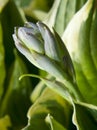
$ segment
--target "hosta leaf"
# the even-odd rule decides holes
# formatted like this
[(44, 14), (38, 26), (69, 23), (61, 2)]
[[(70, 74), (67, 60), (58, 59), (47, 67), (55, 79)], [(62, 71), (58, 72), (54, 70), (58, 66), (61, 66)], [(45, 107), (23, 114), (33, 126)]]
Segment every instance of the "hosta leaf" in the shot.
[(4, 87), (3, 87), (5, 76), (5, 71), (4, 60), (5, 56), (4, 53), (3, 40), (3, 36), (2, 32), (3, 34), (2, 30), (1, 21), (0, 23), (0, 104), (1, 102), (2, 96), (4, 91)]
[(97, 58), (96, 60), (97, 52), (97, 40), (96, 36), (97, 30), (97, 9), (95, 10), (93, 15), (94, 15), (92, 19), (92, 21), (90, 31), (90, 42), (91, 54), (93, 62), (96, 68), (97, 71)]
[(0, 20), (3, 32), (3, 44), (5, 51), (5, 62), (6, 70), (8, 71), (9, 68), (11, 64), (14, 60), (14, 56), (13, 51), (14, 46), (12, 37), (13, 31), (14, 26), (21, 25), (23, 25), (24, 21), (24, 18), (21, 14), (19, 10), (15, 4), (13, 0), (9, 0), (6, 5), (3, 9), (0, 15), (1, 15)]
[(27, 120), (26, 118), (26, 114), (28, 109), (30, 105), (30, 99), (29, 101), (30, 96), (29, 98), (32, 89), (31, 86), (29, 79), (23, 80), (20, 82), (19, 81), (19, 76), (24, 73), (27, 73), (27, 70), (25, 66), (23, 61), (19, 58), (20, 57), (16, 55), (16, 58), (13, 66), (11, 66), (11, 68), (9, 80), (6, 92), (3, 98), (2, 103), (0, 106), (0, 117), (2, 117), (6, 115), (7, 113), (10, 117), (14, 128), (18, 128), (18, 129), (22, 128), (25, 124)]
[[(73, 121), (75, 125), (76, 125), (78, 130), (92, 130), (90, 129), (96, 130), (97, 128), (97, 107), (94, 106), (94, 107), (90, 105), (90, 108), (89, 105), (85, 104), (74, 103), (74, 108)], [(95, 118), (94, 116), (95, 113)]]
[(9, 0), (0, 0), (0, 13), (1, 13), (4, 7), (5, 7)]
[(7, 130), (12, 126), (10, 118), (7, 114), (6, 116), (5, 116), (1, 118), (0, 119), (0, 130)]
[(49, 114), (48, 114), (45, 120), (46, 120), (46, 122), (48, 125), (50, 129), (51, 130), (68, 130), (65, 128), (58, 122)]
[[(63, 37), (64, 41), (66, 44), (68, 51), (69, 51), (73, 61), (76, 73), (76, 77), (79, 88), (84, 97), (86, 101), (86, 102), (90, 103), (95, 104), (97, 105), (97, 97), (96, 99), (97, 92), (96, 88), (97, 84), (97, 76), (96, 61), (94, 57), (94, 52), (95, 54), (95, 58), (96, 56), (95, 50), (97, 50), (96, 41), (96, 37), (94, 33), (95, 33), (96, 27), (95, 19), (96, 17), (96, 9), (94, 6), (94, 0), (88, 0), (87, 2), (79, 12), (74, 15), (74, 16), (67, 27), (64, 33)], [(95, 30), (94, 28), (95, 25)], [(90, 93), (88, 92), (91, 91)]]
[(71, 1), (73, 0), (55, 0), (54, 4), (53, 5), (53, 6), (48, 14), (48, 15), (44, 21), (48, 26), (52, 28), (53, 26), (55, 29), (59, 34), (59, 35), (63, 35), (62, 34), (68, 23), (71, 19), (75, 13), (75, 12), (79, 10), (85, 2), (86, 1), (88, 0), (78, 0), (80, 1), (76, 0)]
[(29, 118), (28, 125), (22, 130), (36, 130), (40, 129), (45, 130), (49, 130), (49, 129), (45, 121), (45, 119), (48, 113), (49, 113), (61, 124), (65, 127), (68, 128), (72, 127), (72, 124), (70, 119), (72, 111), (72, 109), (69, 103), (66, 101), (61, 97), (54, 92), (52, 91), (48, 88), (46, 88), (42, 93), (41, 95), (31, 107), (28, 112), (28, 120)]
[(22, 5), (25, 14), (28, 18), (29, 19), (30, 17), (30, 20), (34, 20), (32, 19), (39, 20), (43, 20), (46, 16), (47, 13), (51, 7), (54, 0), (49, 0), (51, 1), (47, 0), (30, 0), (29, 3), (23, 6), (23, 4), (26, 2), (22, 1), (21, 3), (21, 7)]
[[(53, 0), (51, 0), (49, 3), (49, 0), (31, 0), (33, 1), (30, 0), (29, 5), (26, 7), (25, 5), (25, 9), (24, 9), (26, 13), (30, 15), (32, 12), (33, 14), (32, 10), (42, 10), (47, 12), (51, 6), (53, 2)], [(26, 3), (26, 5), (27, 5), (27, 4)], [(28, 11), (29, 11), (29, 12), (28, 13)]]
[(47, 13), (40, 10), (34, 10), (32, 16), (30, 17), (33, 17), (38, 20), (41, 21), (47, 16)]
[(16, 4), (20, 6), (20, 7), (24, 7), (29, 5), (32, 0), (24, 0), (26, 1), (22, 0), (14, 0)]

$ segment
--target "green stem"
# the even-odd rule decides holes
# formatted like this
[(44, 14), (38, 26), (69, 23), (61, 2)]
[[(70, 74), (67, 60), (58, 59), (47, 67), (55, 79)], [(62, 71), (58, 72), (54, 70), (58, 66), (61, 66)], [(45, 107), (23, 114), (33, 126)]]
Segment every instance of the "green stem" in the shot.
[(68, 89), (71, 96), (73, 100), (77, 101), (81, 101), (84, 102), (85, 100), (79, 89), (77, 84), (72, 82), (69, 80), (70, 81), (63, 79), (65, 80), (61, 81)]

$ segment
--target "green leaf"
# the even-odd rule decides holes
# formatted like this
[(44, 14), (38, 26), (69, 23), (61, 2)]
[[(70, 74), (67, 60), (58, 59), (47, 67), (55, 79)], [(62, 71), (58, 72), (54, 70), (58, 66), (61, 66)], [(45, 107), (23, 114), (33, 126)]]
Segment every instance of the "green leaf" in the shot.
[(1, 13), (4, 7), (5, 7), (9, 0), (0, 0), (0, 13)]
[(5, 76), (5, 72), (6, 74), (5, 69), (4, 60), (5, 56), (4, 53), (3, 40), (3, 33), (2, 35), (3, 31), (2, 33), (3, 29), (2, 31), (1, 21), (0, 23), (0, 104), (1, 102), (2, 97), (4, 90), (4, 85), (3, 87)]
[[(87, 104), (89, 105), (85, 104), (81, 103), (83, 104), (75, 103), (74, 104), (74, 108), (73, 121), (76, 126), (78, 130), (92, 130), (90, 129), (96, 130), (97, 128), (97, 107), (95, 106), (93, 106), (90, 104), (91, 105)], [(95, 118), (94, 116), (95, 114)]]
[[(31, 13), (33, 13), (32, 10), (41, 10), (47, 12), (51, 6), (53, 2), (53, 0), (51, 0), (50, 3), (49, 0), (33, 0), (29, 2), (29, 5), (27, 7), (25, 6), (25, 9), (24, 9), (26, 14), (26, 13), (28, 14), (31, 15)], [(26, 5), (27, 5), (27, 4)]]
[(46, 122), (49, 126), (50, 130), (68, 130), (65, 128), (58, 122), (49, 114), (48, 114), (45, 120), (46, 120)]
[(0, 130), (7, 130), (12, 126), (10, 118), (7, 114), (6, 116), (5, 116), (1, 118), (0, 119)]
[(2, 117), (6, 115), (7, 113), (10, 117), (14, 128), (18, 128), (19, 129), (23, 127), (26, 123), (27, 119), (26, 118), (26, 114), (30, 105), (31, 105), (30, 100), (30, 94), (32, 90), (32, 86), (28, 78), (25, 80), (21, 80), (23, 81), (19, 82), (19, 78), (21, 74), (26, 73), (27, 73), (27, 70), (24, 63), (16, 53), (16, 58), (13, 66), (11, 66), (11, 72), (10, 70), (9, 80), (6, 92), (3, 98), (2, 103), (0, 107), (0, 117)]
[(84, 6), (85, 1), (88, 1), (86, 0), (78, 0), (80, 1), (76, 0), (71, 1), (73, 0), (55, 0), (55, 1), (49, 13), (48, 14), (48, 15), (44, 21), (48, 26), (52, 28), (53, 26), (60, 36), (61, 36), (64, 31), (64, 30), (73, 16), (82, 6), (83, 4)]
[[(96, 99), (97, 92), (96, 88), (97, 84), (97, 70), (96, 65), (97, 67), (94, 57), (94, 52), (95, 54), (95, 58), (97, 53), (95, 53), (95, 50), (97, 50), (96, 39), (97, 41), (95, 34), (96, 33), (95, 31), (97, 27), (96, 28), (96, 24), (94, 25), (97, 16), (96, 15), (97, 10), (95, 6), (94, 0), (88, 0), (87, 2), (78, 13), (75, 14), (73, 18), (70, 22), (65, 31), (63, 35), (64, 43), (65, 41), (68, 50), (70, 54), (73, 61), (76, 74), (76, 78), (78, 86), (86, 101), (86, 102), (91, 103), (97, 105), (97, 97)], [(95, 25), (95, 30), (94, 28)], [(90, 90), (90, 94), (89, 92)]]
[(21, 7), (24, 7), (29, 5), (32, 0), (24, 0), (26, 1), (22, 0), (14, 0), (17, 5)]
[(28, 116), (27, 114), (29, 120), (28, 121), (28, 125), (22, 130), (36, 130), (40, 129), (45, 130), (49, 130), (45, 121), (45, 119), (48, 113), (49, 113), (61, 124), (65, 127), (70, 128), (72, 126), (71, 117), (72, 112), (72, 108), (68, 102), (66, 101), (61, 97), (52, 91), (48, 88), (46, 88), (42, 93), (41, 95), (35, 102), (31, 107), (28, 112)]
[(28, 18), (28, 20), (30, 16), (30, 21), (33, 21), (33, 19), (36, 20), (42, 20), (46, 17), (47, 13), (51, 7), (53, 3), (54, 0), (49, 0), (51, 1), (47, 0), (30, 0), (29, 3), (24, 6), (23, 7), (22, 5), (24, 5), (25, 2), (23, 1), (22, 0), (21, 5), (23, 8), (25, 14)]
[(5, 51), (5, 65), (7, 73), (8, 73), (9, 68), (14, 60), (14, 55), (13, 50), (14, 46), (12, 37), (13, 31), (14, 26), (21, 25), (23, 25), (25, 17), (24, 19), (24, 17), (20, 12), (20, 11), (16, 5), (13, 0), (9, 0), (6, 5), (3, 9), (0, 15), (0, 20), (3, 32), (3, 44)]
[[(9, 1), (4, 0), (0, 0), (0, 7), (2, 7), (2, 11), (0, 13), (0, 76), (2, 73), (2, 75), (0, 79), (0, 97), (1, 99), (1, 94), (5, 95), (8, 85), (9, 80), (8, 82), (10, 75), (9, 77), (10, 70), (9, 70), (11, 65), (13, 64), (14, 60), (14, 55), (13, 51), (14, 47), (12, 36), (14, 26), (21, 25), (24, 23), (24, 19), (18, 8), (13, 1), (14, 0), (7, 0)], [(3, 90), (1, 90), (2, 88), (2, 84), (3, 86)], [(6, 72), (6, 76), (5, 74)], [(3, 92), (4, 90), (4, 94)]]

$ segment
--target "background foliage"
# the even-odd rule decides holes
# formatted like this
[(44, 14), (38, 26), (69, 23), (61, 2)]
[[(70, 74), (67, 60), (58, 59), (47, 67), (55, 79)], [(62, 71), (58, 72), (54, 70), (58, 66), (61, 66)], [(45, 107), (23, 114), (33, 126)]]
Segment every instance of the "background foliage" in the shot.
[[(80, 68), (80, 65), (77, 64), (76, 59), (72, 58), (74, 66), (76, 70), (78, 85), (82, 86), (80, 90), (83, 94), (83, 91), (88, 103), (93, 103), (89, 106), (85, 104), (75, 102), (73, 106), (66, 100), (61, 96), (49, 88), (41, 81), (35, 78), (24, 78), (19, 82), (19, 77), (23, 74), (28, 74), (26, 73), (41, 75), (46, 77), (47, 73), (38, 69), (34, 66), (21, 55), (16, 49), (14, 45), (14, 42), (12, 38), (12, 34), (14, 33), (14, 26), (23, 26), (26, 21), (29, 21), (34, 23), (40, 20), (47, 24), (50, 28), (54, 27), (58, 34), (66, 40), (66, 35), (68, 39), (68, 36), (63, 32), (66, 28), (68, 33), (67, 26), (72, 18), (76, 12), (80, 10), (87, 1), (88, 0), (29, 0), (0, 0), (0, 130), (18, 130), (23, 128), (23, 130), (36, 130), (40, 129), (45, 130), (77, 130), (75, 129), (82, 130), (96, 130), (97, 126), (97, 109), (96, 107), (97, 103), (95, 98), (97, 94), (96, 85), (97, 81), (88, 81), (86, 74), (85, 76)], [(88, 27), (90, 27), (90, 22), (93, 16), (93, 12), (89, 16), (89, 20), (86, 21), (81, 27), (79, 34), (80, 35), (79, 40), (81, 45), (83, 37), (89, 37), (89, 30), (93, 30), (91, 34), (91, 42), (97, 42), (92, 40), (97, 36), (92, 35), (92, 33), (96, 34), (97, 31), (94, 29), (97, 27), (96, 16), (92, 24), (92, 29)], [(86, 64), (84, 55), (82, 50), (79, 58), (83, 56), (84, 61), (80, 61), (82, 66)], [(94, 96), (92, 92), (87, 98), (88, 89), (86, 86), (93, 88)], [(47, 76), (48, 79), (52, 80), (52, 76)], [(70, 44), (72, 44), (72, 36), (71, 38)], [(83, 43), (83, 45), (81, 49), (85, 48)], [(73, 36), (73, 31), (70, 35)], [(70, 52), (71, 57), (73, 52)], [(74, 119), (72, 119), (72, 114), (73, 116)], [(90, 84), (95, 84), (95, 86)], [(80, 73), (80, 77), (78, 76)], [(82, 121), (85, 120), (85, 122)]]

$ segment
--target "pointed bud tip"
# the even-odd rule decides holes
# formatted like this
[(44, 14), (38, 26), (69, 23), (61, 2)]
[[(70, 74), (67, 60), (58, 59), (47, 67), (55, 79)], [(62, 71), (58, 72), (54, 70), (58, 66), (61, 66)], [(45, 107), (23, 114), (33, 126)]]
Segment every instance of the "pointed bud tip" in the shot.
[(12, 34), (13, 39), (15, 42), (17, 38), (15, 34)]
[(39, 21), (35, 24), (40, 28), (44, 28), (43, 29), (49, 28), (45, 25), (47, 24), (42, 23), (44, 22)]
[(39, 30), (38, 29), (37, 25), (31, 22), (25, 22), (24, 26), (27, 27), (31, 28), (35, 30)]

